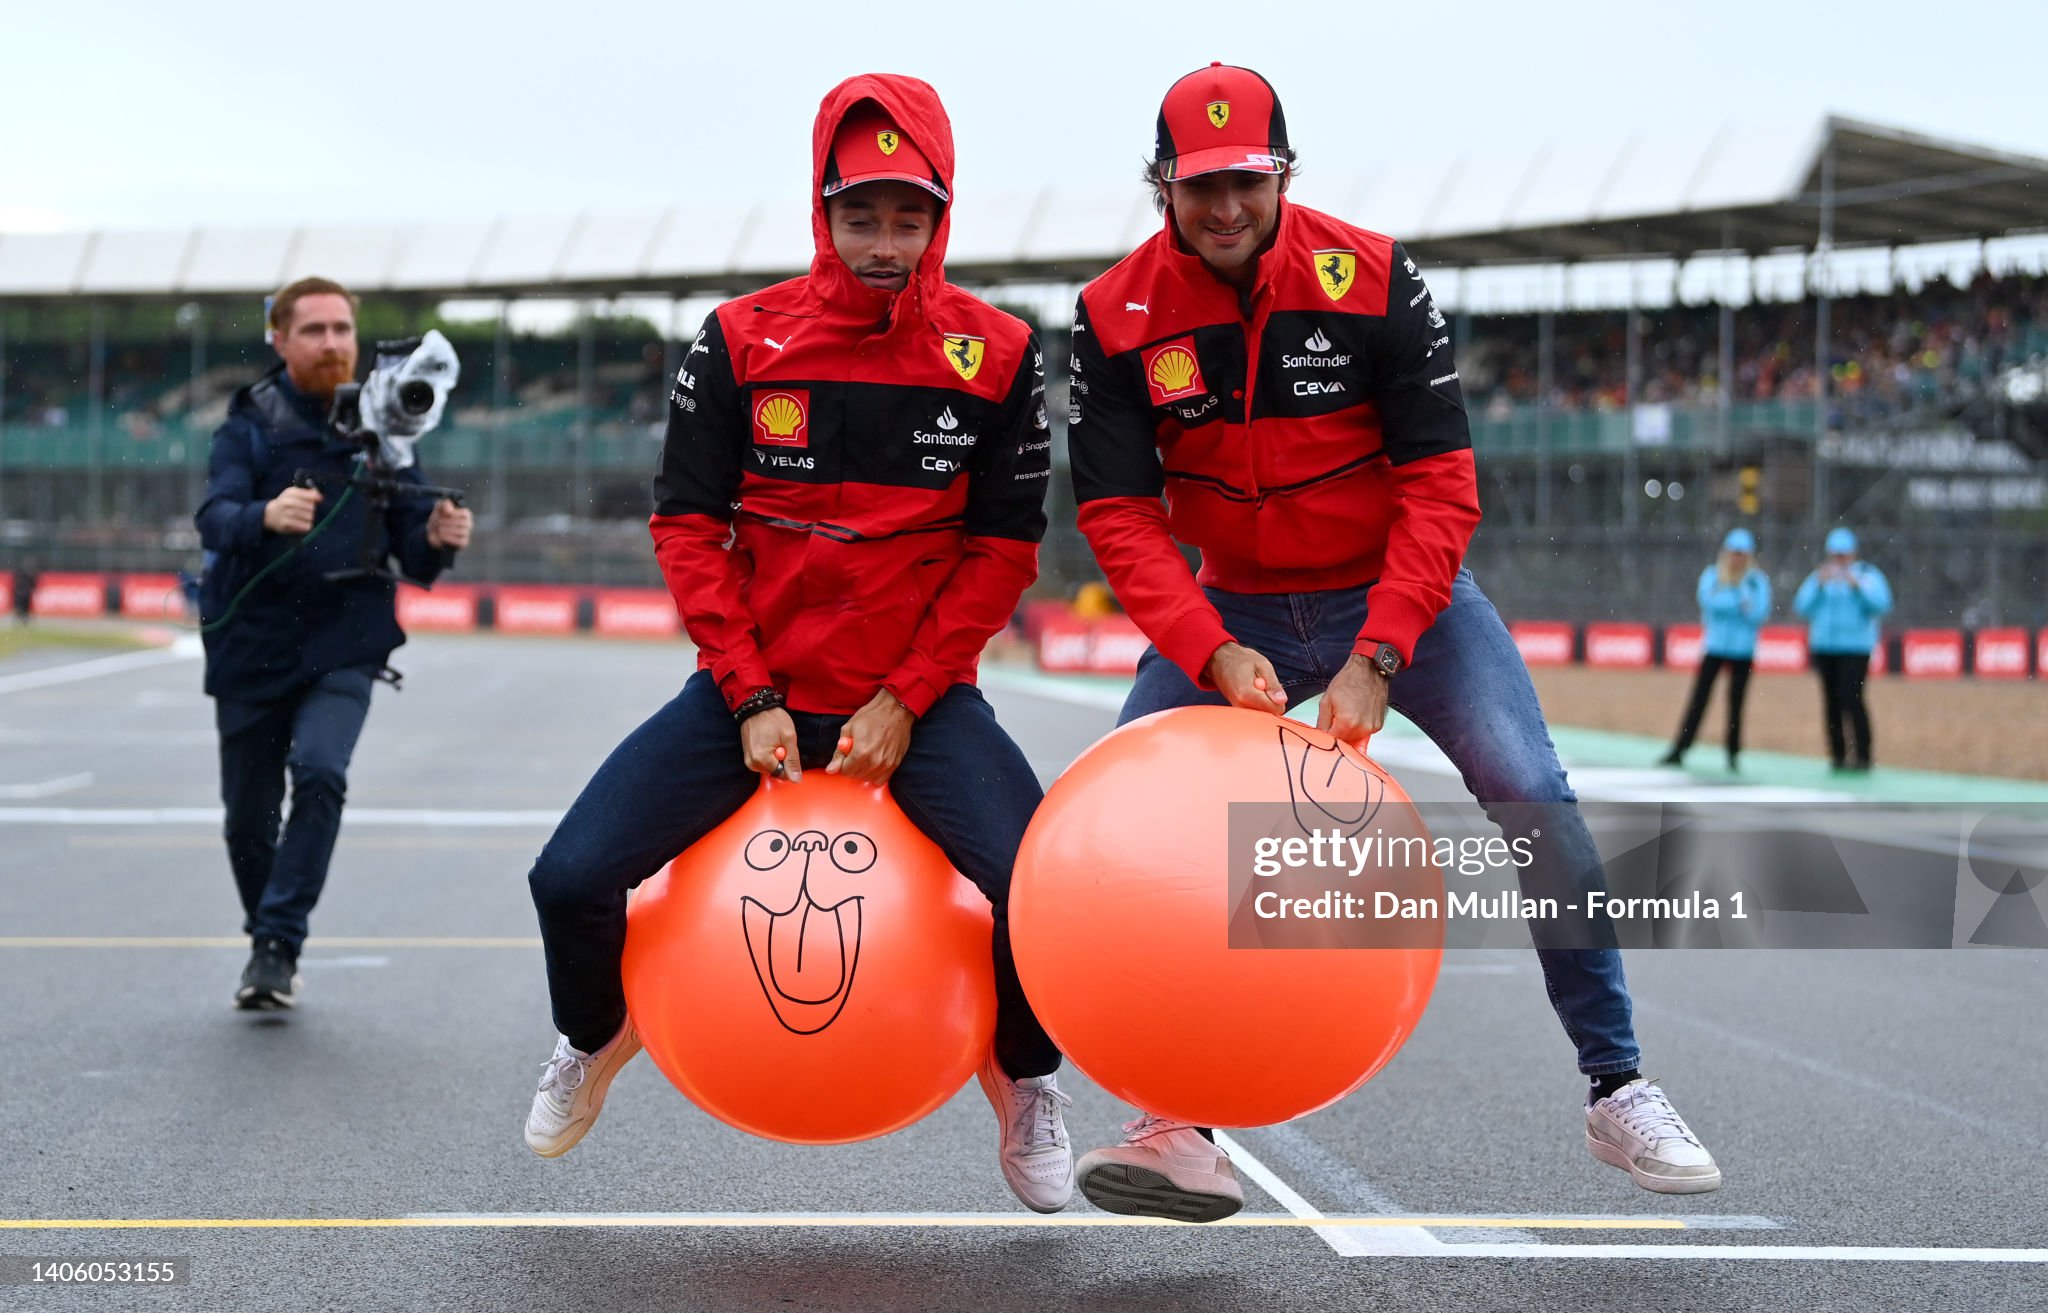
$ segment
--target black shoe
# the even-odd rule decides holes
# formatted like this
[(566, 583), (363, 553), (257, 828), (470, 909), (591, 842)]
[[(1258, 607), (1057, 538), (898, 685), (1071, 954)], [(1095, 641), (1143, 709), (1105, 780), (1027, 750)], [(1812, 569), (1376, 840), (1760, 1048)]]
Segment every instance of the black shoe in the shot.
[(285, 940), (274, 937), (256, 939), (254, 950), (242, 976), (235, 1000), (237, 1007), (246, 1010), (274, 1010), (294, 1007), (300, 980), (295, 973), (296, 955)]
[(1658, 765), (1672, 767), (1682, 766), (1683, 751), (1674, 749), (1659, 760)]
[(1727, 753), (1727, 768), (1730, 773), (1739, 773), (1739, 768), (1738, 761), (1739, 753), (1733, 752)]

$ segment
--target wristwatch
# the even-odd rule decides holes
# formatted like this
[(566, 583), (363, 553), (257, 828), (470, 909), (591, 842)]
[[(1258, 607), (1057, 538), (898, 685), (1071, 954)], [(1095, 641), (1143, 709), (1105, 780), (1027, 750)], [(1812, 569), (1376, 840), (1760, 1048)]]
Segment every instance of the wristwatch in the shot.
[(1390, 643), (1382, 642), (1378, 646), (1372, 658), (1373, 663), (1384, 677), (1391, 679), (1399, 672), (1403, 665), (1401, 657), (1397, 649)]

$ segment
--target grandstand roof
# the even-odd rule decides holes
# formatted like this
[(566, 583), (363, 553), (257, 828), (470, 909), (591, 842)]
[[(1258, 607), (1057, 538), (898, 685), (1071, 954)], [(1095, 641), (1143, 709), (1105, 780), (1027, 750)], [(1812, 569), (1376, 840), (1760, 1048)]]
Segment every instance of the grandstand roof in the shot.
[[(1400, 161), (1357, 174), (1305, 171), (1297, 193), (1305, 201), (1398, 236), (1433, 266), (1459, 266), (1812, 247), (1818, 237), (1824, 159), (1833, 156), (1834, 243), (1902, 246), (1954, 238), (1984, 238), (2048, 229), (2048, 162), (1833, 116), (1690, 133), (1585, 139), (1516, 154), (1463, 153)], [(316, 271), (362, 290), (449, 296), (685, 294), (742, 290), (802, 270), (811, 250), (807, 202), (799, 195), (732, 208), (686, 201), (660, 213), (375, 226), (0, 234), (0, 298), (248, 296)], [(964, 199), (948, 264), (963, 281), (1076, 280), (1091, 276), (1140, 242), (1159, 222), (1139, 187), (1089, 188), (1056, 183), (1032, 192)]]

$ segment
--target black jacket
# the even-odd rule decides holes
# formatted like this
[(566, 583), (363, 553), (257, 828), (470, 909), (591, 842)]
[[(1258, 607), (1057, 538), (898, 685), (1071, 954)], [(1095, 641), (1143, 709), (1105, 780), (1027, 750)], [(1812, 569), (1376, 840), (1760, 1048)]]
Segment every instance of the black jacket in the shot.
[[(293, 556), (254, 586), (225, 625), (206, 634), (206, 692), (216, 698), (260, 702), (286, 696), (334, 669), (380, 665), (406, 639), (395, 618), (395, 585), (383, 579), (328, 580), (325, 574), (357, 566), (370, 503), (360, 491), (342, 501), (358, 449), (331, 438), (320, 405), (294, 388), (281, 365), (232, 397), (227, 419), (213, 435), (206, 497), (195, 518), (204, 548), (212, 555), (201, 589), (201, 621), (214, 623), (256, 574), (285, 553)], [(428, 497), (398, 497), (378, 525), (378, 560), (396, 559), (404, 576), (430, 583), (443, 567), (443, 554), (426, 543), (426, 525), (433, 503)], [(328, 525), (309, 541), (271, 533), (262, 527), (264, 505), (292, 484), (301, 469), (315, 473), (323, 496), (315, 526)], [(398, 476), (402, 482), (422, 483), (417, 464)]]

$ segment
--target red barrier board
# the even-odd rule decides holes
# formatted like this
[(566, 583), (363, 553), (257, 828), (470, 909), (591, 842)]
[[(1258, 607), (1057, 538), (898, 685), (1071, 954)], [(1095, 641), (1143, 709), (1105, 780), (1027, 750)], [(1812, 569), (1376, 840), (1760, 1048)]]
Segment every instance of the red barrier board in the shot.
[(0, 615), (10, 614), (13, 606), (13, 584), (11, 571), (0, 571)]
[(1975, 637), (1975, 674), (1981, 678), (2024, 679), (2028, 673), (2028, 634), (2022, 628), (1996, 628), (1977, 631)]
[(605, 636), (667, 638), (680, 632), (681, 624), (674, 600), (665, 589), (605, 589), (594, 594), (594, 632)]
[(1703, 653), (1704, 631), (1702, 626), (1696, 624), (1668, 625), (1664, 632), (1664, 664), (1667, 668), (1689, 670), (1698, 669)]
[(107, 576), (99, 573), (51, 573), (39, 576), (32, 600), (32, 613), (37, 616), (77, 618), (105, 616)]
[(500, 632), (540, 634), (567, 634), (575, 631), (578, 590), (567, 587), (499, 587), (494, 593), (495, 627)]
[(184, 618), (186, 608), (182, 588), (177, 576), (169, 574), (123, 575), (120, 585), (120, 609), (123, 616), (132, 618), (162, 620)]
[(1589, 625), (1586, 631), (1586, 661), (1588, 665), (1606, 668), (1625, 668), (1646, 669), (1652, 665), (1653, 639), (1651, 627), (1647, 624), (1602, 622)]
[(1136, 624), (1126, 615), (1112, 615), (1095, 621), (1092, 628), (1088, 667), (1093, 673), (1127, 675), (1135, 673), (1139, 661), (1150, 642)]
[(2044, 628), (2037, 636), (2036, 651), (2036, 670), (2041, 673), (2043, 678), (2048, 678), (2048, 628)]
[(1807, 669), (1807, 628), (1799, 625), (1764, 625), (1759, 632), (1754, 661), (1754, 669), (1761, 672), (1797, 672)]
[(1963, 636), (1959, 629), (1910, 629), (1905, 632), (1902, 643), (1902, 672), (1909, 679), (1955, 679), (1961, 676), (1963, 668)]
[(1878, 643), (1872, 651), (1868, 673), (1873, 676), (1887, 673), (1889, 669), (1889, 644), (1881, 635)]
[(1069, 617), (1047, 619), (1040, 630), (1035, 650), (1038, 667), (1048, 672), (1131, 675), (1150, 642), (1136, 624), (1124, 615), (1113, 615), (1090, 621)]
[(476, 629), (478, 620), (478, 589), (472, 585), (439, 585), (430, 590), (408, 584), (400, 586), (397, 596), (397, 617), (401, 627), (409, 631), (430, 632), (469, 632)]
[(1045, 621), (1039, 631), (1036, 650), (1037, 663), (1042, 670), (1053, 673), (1077, 673), (1088, 671), (1091, 642), (1090, 628), (1087, 623), (1069, 616)]
[(1522, 621), (1510, 625), (1510, 632), (1527, 666), (1569, 666), (1573, 659), (1573, 626), (1562, 622)]

